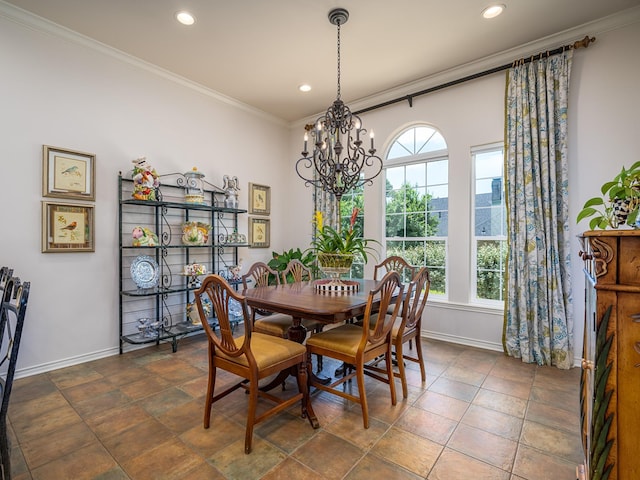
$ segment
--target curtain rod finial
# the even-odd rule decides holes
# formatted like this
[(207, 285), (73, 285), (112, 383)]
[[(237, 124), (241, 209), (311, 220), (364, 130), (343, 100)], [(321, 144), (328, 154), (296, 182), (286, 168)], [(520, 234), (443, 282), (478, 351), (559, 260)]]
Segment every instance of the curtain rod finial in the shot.
[(588, 47), (590, 43), (592, 43), (596, 41), (596, 37), (590, 37), (587, 35), (581, 40), (575, 42), (572, 46), (575, 49), (583, 47), (586, 48)]

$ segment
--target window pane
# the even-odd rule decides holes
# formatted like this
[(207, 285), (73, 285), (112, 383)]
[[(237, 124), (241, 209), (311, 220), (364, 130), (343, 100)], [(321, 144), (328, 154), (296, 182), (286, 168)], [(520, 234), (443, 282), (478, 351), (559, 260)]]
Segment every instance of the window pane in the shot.
[(390, 184), (390, 188), (397, 189), (401, 188), (404, 182), (404, 167), (394, 167), (386, 169), (386, 173), (387, 189), (389, 189)]
[(448, 200), (448, 185), (439, 185), (441, 186), (429, 187), (428, 190), (429, 195), (431, 195), (432, 199), (444, 199)]
[(426, 228), (425, 213), (415, 213), (413, 214), (407, 214), (406, 219), (407, 219), (406, 226), (406, 237), (422, 237), (426, 236)]
[[(432, 283), (432, 293), (444, 295), (446, 287), (446, 239), (448, 228), (448, 159), (446, 159), (446, 143), (440, 133), (431, 127), (422, 126), (411, 128), (399, 135), (386, 158), (395, 158), (400, 149), (412, 153), (400, 155), (407, 160), (405, 164), (387, 168), (386, 205), (385, 225), (386, 233), (386, 256), (399, 255), (413, 265), (420, 266), (426, 265), (435, 270), (435, 291)], [(441, 157), (430, 158), (424, 154), (436, 150)], [(430, 237), (438, 237), (438, 240), (429, 240)]]
[(425, 178), (426, 166), (423, 162), (419, 164), (407, 165), (406, 170), (406, 183), (413, 187), (421, 187), (425, 185)]
[(405, 237), (404, 222), (405, 216), (401, 214), (402, 215), (386, 215), (386, 237)]
[(474, 219), (475, 267), (475, 284), (472, 289), (476, 299), (500, 301), (504, 300), (504, 279), (506, 255), (506, 209), (503, 191), (503, 150), (499, 147), (494, 150), (481, 152), (473, 154), (475, 165)]
[(430, 185), (444, 184), (448, 183), (448, 160), (443, 160), (441, 161), (435, 161), (427, 163), (427, 178)]

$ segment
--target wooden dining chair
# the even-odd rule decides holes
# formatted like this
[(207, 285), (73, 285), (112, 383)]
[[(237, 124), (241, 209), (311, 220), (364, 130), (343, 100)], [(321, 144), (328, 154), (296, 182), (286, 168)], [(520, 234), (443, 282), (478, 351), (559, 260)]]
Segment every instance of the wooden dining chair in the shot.
[[(403, 394), (403, 398), (408, 398), (408, 393), (405, 364), (405, 360), (414, 362), (419, 364), (422, 382), (426, 382), (426, 375), (421, 340), (421, 325), (423, 312), (428, 296), (430, 288), (430, 279), (428, 267), (422, 267), (410, 283), (405, 293), (405, 299), (402, 304), (401, 314), (397, 318), (392, 329), (392, 337), (391, 341), (399, 370), (393, 374), (401, 380)], [(404, 343), (415, 341), (416, 357), (410, 356), (403, 348)], [(377, 362), (365, 366), (368, 370), (383, 373), (384, 371), (376, 366)]]
[(416, 273), (417, 267), (410, 265), (406, 260), (399, 256), (390, 256), (379, 264), (374, 266), (374, 280), (377, 280), (386, 273), (390, 271), (395, 271), (399, 273), (403, 282), (408, 282), (412, 280)]
[[(395, 382), (391, 361), (391, 330), (399, 312), (403, 288), (398, 272), (388, 272), (375, 289), (369, 292), (364, 317), (364, 325), (370, 325), (370, 329), (353, 324), (345, 324), (308, 337), (306, 345), (309, 361), (311, 353), (330, 357), (349, 365), (353, 365), (354, 370), (348, 369), (348, 373), (328, 385), (324, 385), (313, 380), (310, 381), (310, 385), (320, 390), (331, 393), (361, 405), (364, 428), (369, 428), (368, 406), (364, 381), (365, 374), (389, 385), (392, 405), (396, 404)], [(375, 372), (365, 371), (364, 364), (384, 355), (386, 367), (385, 377)], [(357, 379), (357, 395), (346, 390), (336, 388), (353, 378)], [(381, 311), (386, 312), (390, 305), (394, 305), (392, 315), (378, 315), (374, 312)]]
[[(287, 277), (291, 272), (294, 282), (297, 282), (311, 279), (311, 271), (300, 262), (296, 260), (292, 260), (284, 271), (280, 275), (266, 264), (262, 262), (257, 262), (252, 265), (246, 274), (242, 276), (243, 288), (248, 288), (250, 278), (256, 287), (266, 286), (270, 284), (268, 280), (275, 277), (276, 286), (286, 282)], [(288, 338), (289, 327), (292, 326), (293, 320), (290, 315), (260, 311), (259, 313), (268, 315), (260, 318), (255, 317), (256, 311), (252, 311), (254, 331), (283, 338)], [(308, 331), (315, 331), (321, 328), (320, 322), (302, 320), (301, 324)], [(299, 262), (300, 266), (293, 262)]]
[[(288, 338), (288, 329), (292, 324), (292, 317), (289, 315), (258, 310), (252, 308), (251, 312), (253, 327), (254, 331), (282, 338)], [(254, 287), (261, 287), (268, 286), (272, 280), (276, 285), (280, 285), (280, 276), (278, 272), (272, 269), (264, 262), (255, 262), (249, 269), (246, 274), (241, 277), (242, 284), (244, 289), (249, 288), (249, 283), (253, 282)], [(260, 318), (256, 318), (257, 313), (263, 316)]]
[(0, 351), (2, 355), (0, 359), (0, 368), (4, 372), (0, 380), (0, 392), (1, 396), (0, 411), (0, 460), (2, 464), (2, 479), (11, 480), (10, 448), (7, 427), (7, 417), (10, 398), (26, 311), (30, 288), (30, 282), (21, 283), (19, 279), (14, 277), (9, 277), (4, 279), (0, 308)]
[[(314, 428), (315, 416), (311, 407), (307, 382), (306, 350), (304, 346), (298, 343), (253, 331), (245, 297), (237, 292), (221, 276), (213, 274), (206, 277), (195, 294), (199, 314), (209, 342), (209, 372), (204, 417), (204, 429), (210, 428), (212, 404), (239, 388), (245, 389), (248, 393), (248, 408), (245, 437), (245, 453), (250, 453), (252, 448), (252, 437), (254, 426), (260, 422), (288, 408), (300, 400), (302, 417), (307, 417)], [(298, 393), (288, 398), (281, 398), (260, 390), (258, 384), (260, 380), (278, 373), (286, 369), (294, 369), (297, 379)], [(232, 300), (241, 303), (245, 323), (244, 334), (240, 337), (234, 339), (229, 315), (229, 307)], [(215, 394), (216, 371), (220, 368), (243, 378), (238, 382), (219, 393)], [(203, 305), (203, 295), (208, 297), (215, 311), (219, 326), (219, 334), (208, 324)], [(257, 408), (259, 398), (263, 398), (275, 403), (272, 407), (258, 415)]]

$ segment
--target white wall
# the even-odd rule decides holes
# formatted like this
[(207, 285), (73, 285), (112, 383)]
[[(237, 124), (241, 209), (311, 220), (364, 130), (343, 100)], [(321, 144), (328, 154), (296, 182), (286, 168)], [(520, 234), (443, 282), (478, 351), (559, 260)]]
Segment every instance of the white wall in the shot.
[[(52, 27), (51, 33), (26, 27), (9, 19), (0, 12), (0, 130), (2, 137), (0, 144), (0, 226), (0, 265), (9, 265), (23, 279), (32, 283), (18, 366), (18, 375), (26, 375), (115, 353), (118, 347), (118, 266), (117, 174), (131, 170), (131, 160), (144, 154), (159, 173), (184, 172), (195, 166), (206, 175), (205, 179), (221, 187), (223, 174), (237, 175), (241, 183), (240, 207), (247, 208), (247, 183), (254, 182), (272, 186), (272, 245), (279, 248), (283, 241), (282, 229), (276, 227), (283, 221), (286, 199), (279, 173), (286, 168), (287, 126), (202, 89), (189, 88), (185, 82), (114, 53), (102, 52), (76, 38), (65, 39)], [(42, 149), (43, 144), (96, 154), (95, 253), (41, 253)], [(270, 258), (271, 249), (241, 249), (245, 264)], [(243, 218), (240, 231), (247, 234), (247, 220)]]
[[(449, 303), (430, 301), (425, 311), (423, 330), (425, 336), (498, 350), (502, 349), (503, 312), (469, 304), (470, 253), (471, 158), (470, 151), (473, 146), (504, 141), (504, 111), (505, 71), (413, 99), (412, 109), (406, 101), (362, 115), (364, 127), (375, 129), (379, 152), (383, 156), (389, 143), (398, 132), (408, 125), (417, 122), (425, 122), (439, 129), (446, 139), (450, 152), (449, 201)], [(566, 38), (581, 38), (586, 32), (598, 38), (589, 48), (574, 51), (569, 101), (570, 223), (571, 237), (588, 228), (588, 221), (576, 226), (574, 220), (586, 199), (599, 194), (600, 185), (615, 175), (623, 165), (629, 166), (640, 158), (640, 132), (638, 116), (640, 109), (640, 56), (636, 51), (640, 43), (640, 11), (636, 9), (624, 16), (595, 23), (577, 33), (567, 31)], [(575, 359), (578, 363), (581, 354), (584, 312), (584, 284), (581, 261), (578, 256), (579, 244), (577, 240), (572, 245), (572, 261)], [(373, 187), (365, 187), (365, 235), (382, 240), (384, 224), (382, 179), (378, 179)], [(291, 153), (296, 159), (299, 155), (302, 130), (300, 126), (291, 135)], [(297, 214), (310, 218), (312, 206), (308, 203), (288, 207)], [(544, 39), (553, 46), (563, 45), (562, 39)], [(531, 45), (529, 55), (546, 49)], [(307, 236), (299, 237), (302, 244), (308, 244), (308, 230)], [(520, 57), (512, 53), (511, 61)], [(475, 72), (484, 70), (476, 66)]]

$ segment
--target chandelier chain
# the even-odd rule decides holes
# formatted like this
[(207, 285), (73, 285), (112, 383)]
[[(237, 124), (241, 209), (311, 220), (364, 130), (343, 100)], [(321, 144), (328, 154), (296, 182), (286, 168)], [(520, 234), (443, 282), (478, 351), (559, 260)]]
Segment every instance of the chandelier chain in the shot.
[(341, 23), (338, 19), (337, 24), (337, 99), (340, 99), (341, 95), (341, 85), (340, 81), (341, 75), (341, 46), (340, 35), (341, 27)]

